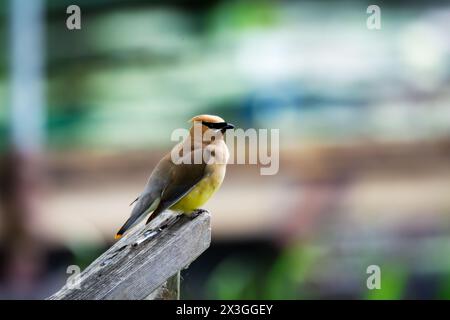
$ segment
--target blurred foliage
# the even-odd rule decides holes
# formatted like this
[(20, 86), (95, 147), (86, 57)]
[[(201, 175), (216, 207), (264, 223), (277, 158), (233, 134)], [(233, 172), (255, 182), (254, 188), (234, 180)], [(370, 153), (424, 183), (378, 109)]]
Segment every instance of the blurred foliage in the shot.
[(79, 266), (81, 270), (83, 270), (105, 251), (105, 248), (89, 243), (78, 243), (74, 244), (69, 248), (72, 253), (74, 257), (73, 264)]
[(299, 245), (295, 245), (284, 250), (275, 263), (267, 278), (267, 288), (266, 290), (267, 298), (272, 299), (294, 299), (309, 298), (313, 296), (313, 292), (307, 290), (304, 285), (313, 270), (314, 266), (318, 263), (321, 255), (321, 251), (314, 248), (310, 248)]
[(207, 288), (207, 296), (208, 296), (214, 299), (257, 299), (260, 295), (258, 291), (259, 278), (257, 265), (243, 261), (242, 257), (229, 257), (221, 262), (211, 274), (208, 281)]
[[(372, 300), (396, 300), (408, 298), (430, 298), (449, 299), (449, 273), (444, 273), (439, 277), (437, 291), (429, 288), (427, 292), (418, 293), (409, 291), (414, 281), (412, 272), (409, 267), (401, 257), (394, 259), (368, 251), (358, 256), (357, 260), (348, 265), (348, 261), (333, 256), (331, 251), (313, 245), (298, 243), (282, 250), (277, 258), (272, 261), (264, 261), (257, 257), (231, 255), (221, 261), (210, 274), (206, 287), (206, 297), (213, 299), (286, 299), (353, 298)], [(382, 262), (379, 266), (381, 271), (381, 289), (370, 289), (366, 288), (366, 281), (372, 275), (366, 273), (366, 267), (375, 262)], [(360, 284), (358, 288), (346, 287), (344, 283), (348, 280), (348, 285), (353, 285), (356, 279)], [(348, 278), (353, 275), (358, 278)]]
[[(372, 300), (398, 300), (406, 297), (404, 295), (407, 288), (408, 270), (405, 266), (386, 263), (380, 266), (381, 271), (381, 288), (377, 289), (367, 290), (367, 294), (365, 298)], [(385, 259), (379, 259), (379, 261), (385, 261)]]
[[(130, 1), (127, 5), (115, 0), (76, 1), (82, 8), (82, 31), (70, 32), (65, 27), (65, 8), (71, 1), (48, 1), (46, 78), (48, 119), (46, 125), (49, 149), (82, 148), (144, 148), (170, 145), (170, 131), (164, 124), (167, 119), (181, 128), (194, 113), (219, 112), (232, 122), (254, 127), (292, 127), (284, 136), (284, 141), (345, 141), (363, 139), (383, 140), (402, 139), (407, 140), (447, 135), (450, 129), (445, 117), (450, 116), (445, 82), (450, 72), (445, 67), (446, 48), (439, 44), (447, 26), (435, 18), (431, 9), (419, 16), (417, 7), (402, 8), (390, 7), (383, 16), (384, 29), (379, 32), (369, 32), (362, 26), (361, 11), (364, 5), (328, 3), (325, 11), (321, 2), (251, 1), (246, 0), (193, 2), (185, 1)], [(0, 59), (0, 145), (5, 145), (7, 134), (7, 50), (2, 51)], [(7, 20), (4, 16), (0, 21), (0, 42), (7, 49)], [(434, 101), (423, 99), (431, 94)], [(414, 43), (424, 43), (420, 48)]]
[(223, 2), (213, 10), (210, 16), (210, 22), (209, 29), (215, 32), (233, 32), (231, 33), (241, 32), (248, 29), (275, 26), (278, 19), (277, 12), (277, 5), (274, 1), (265, 0), (256, 2), (254, 1), (247, 0), (245, 1), (231, 1)]
[(448, 274), (442, 277), (439, 288), (439, 293), (437, 298), (440, 299), (450, 300), (450, 273), (448, 273)]

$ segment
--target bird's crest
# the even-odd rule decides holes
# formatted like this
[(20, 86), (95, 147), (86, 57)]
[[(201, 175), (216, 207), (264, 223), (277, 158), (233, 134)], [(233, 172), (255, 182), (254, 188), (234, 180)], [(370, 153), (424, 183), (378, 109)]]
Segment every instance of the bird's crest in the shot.
[(212, 115), (208, 115), (204, 114), (202, 115), (198, 115), (190, 119), (189, 122), (204, 121), (204, 122), (215, 123), (220, 123), (225, 122), (225, 120), (218, 116)]

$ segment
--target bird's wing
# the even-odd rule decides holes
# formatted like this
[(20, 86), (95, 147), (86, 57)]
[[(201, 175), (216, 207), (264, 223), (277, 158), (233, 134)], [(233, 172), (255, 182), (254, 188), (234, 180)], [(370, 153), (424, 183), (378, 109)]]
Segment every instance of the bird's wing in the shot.
[[(171, 177), (167, 186), (163, 191), (158, 205), (147, 221), (146, 223), (148, 223), (165, 210), (169, 208), (192, 190), (206, 175), (206, 163), (196, 164), (181, 164), (172, 164)], [(201, 152), (203, 150), (196, 150), (191, 153)]]
[[(190, 191), (205, 175), (206, 163), (196, 164), (173, 164), (169, 152), (158, 164), (153, 171), (142, 193), (136, 200), (131, 214), (129, 218), (117, 233), (116, 238), (120, 237), (129, 229), (141, 221), (149, 212), (153, 212), (147, 221), (147, 223), (174, 204)], [(185, 158), (196, 159), (195, 154), (202, 153), (202, 149), (197, 149), (183, 156)]]
[(167, 186), (167, 185), (170, 180), (170, 174), (173, 164), (167, 156), (159, 162), (153, 171), (148, 180), (143, 192), (132, 202), (135, 204), (129, 218), (117, 233), (115, 237), (119, 237), (133, 226), (140, 222), (144, 218), (148, 212), (155, 210), (159, 203), (163, 191)]

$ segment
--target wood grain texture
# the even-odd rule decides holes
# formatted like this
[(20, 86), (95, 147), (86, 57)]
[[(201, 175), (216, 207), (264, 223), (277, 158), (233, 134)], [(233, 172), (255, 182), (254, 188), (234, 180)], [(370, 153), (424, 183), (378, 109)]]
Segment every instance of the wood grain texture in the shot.
[[(154, 291), (164, 285), (174, 288), (178, 272), (185, 268), (209, 247), (211, 238), (210, 215), (207, 211), (192, 219), (184, 216), (175, 218), (172, 214), (164, 212), (145, 228), (141, 227), (136, 228), (130, 234), (126, 235), (98, 258), (82, 272), (78, 283), (80, 289), (72, 289), (66, 285), (60, 290), (48, 298), (53, 300), (72, 299), (85, 299), (89, 300), (108, 299), (134, 299), (157, 298), (162, 295)], [(173, 291), (166, 296), (173, 298)]]
[(145, 300), (180, 300), (180, 271), (175, 274), (175, 275), (171, 277), (162, 285), (150, 294)]

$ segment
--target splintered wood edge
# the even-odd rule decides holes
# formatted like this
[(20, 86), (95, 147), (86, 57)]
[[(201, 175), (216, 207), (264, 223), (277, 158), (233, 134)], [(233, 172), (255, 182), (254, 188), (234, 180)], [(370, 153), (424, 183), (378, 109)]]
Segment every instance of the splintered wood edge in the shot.
[[(101, 255), (82, 272), (77, 282), (71, 285), (65, 284), (63, 288), (48, 298), (53, 300), (72, 299), (85, 299), (89, 300), (106, 299), (144, 299), (178, 272), (186, 267), (209, 247), (211, 239), (210, 215), (207, 211), (193, 219), (183, 216), (176, 221), (170, 213), (165, 212), (145, 227), (136, 228), (126, 235)], [(156, 231), (156, 235), (148, 237), (152, 231)], [(168, 223), (171, 224), (166, 228), (160, 229)]]

